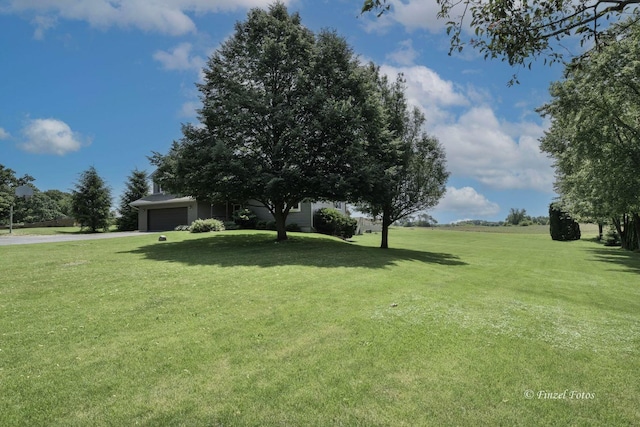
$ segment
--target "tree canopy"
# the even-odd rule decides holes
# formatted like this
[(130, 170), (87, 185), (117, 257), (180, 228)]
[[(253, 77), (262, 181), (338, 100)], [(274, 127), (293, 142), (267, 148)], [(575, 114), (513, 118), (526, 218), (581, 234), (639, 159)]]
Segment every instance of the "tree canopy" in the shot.
[[(18, 223), (22, 222), (29, 223), (47, 221), (70, 215), (70, 194), (62, 192), (58, 190), (49, 190), (42, 192), (34, 185), (35, 179), (31, 176), (27, 174), (19, 178), (15, 174), (13, 170), (0, 164), (0, 222), (9, 222), (9, 211), (12, 204), (14, 206), (13, 213), (13, 221)], [(31, 187), (34, 195), (27, 200), (15, 196), (15, 189), (22, 185), (27, 185)]]
[[(15, 197), (14, 222), (34, 223), (54, 220), (63, 217), (67, 216), (58, 201), (50, 197), (46, 192), (42, 192), (36, 188), (33, 184), (30, 184), (33, 190), (33, 196), (27, 200), (23, 198)], [(71, 196), (67, 192), (67, 197)]]
[[(631, 249), (640, 246), (640, 121), (640, 44), (640, 24), (632, 21), (613, 26), (604, 39), (610, 41), (580, 61), (567, 66), (564, 80), (551, 85), (552, 100), (538, 110), (543, 114), (552, 118), (552, 125), (541, 140), (541, 149), (553, 157), (556, 170), (556, 190), (561, 195), (563, 204), (571, 213), (598, 218), (609, 217), (615, 225), (625, 246)], [(630, 232), (637, 237), (634, 242), (624, 239)]]
[[(513, 65), (531, 65), (532, 61), (540, 56), (551, 62), (560, 61), (569, 51), (561, 42), (570, 37), (578, 38), (581, 44), (590, 43), (599, 45), (603, 34), (611, 23), (630, 17), (633, 22), (637, 22), (640, 18), (638, 7), (640, 0), (531, 0), (516, 2), (509, 0), (435, 0), (440, 7), (438, 17), (447, 21), (447, 31), (451, 39), (451, 51), (458, 51), (468, 44), (490, 58), (499, 58)], [(362, 12), (378, 11), (379, 15), (385, 13), (391, 6), (391, 0), (364, 0)], [(465, 34), (470, 30), (472, 34), (468, 39)]]
[(19, 186), (28, 184), (34, 181), (33, 177), (26, 174), (22, 177), (18, 178), (15, 173), (15, 171), (0, 164), (0, 217), (3, 221), (6, 217), (7, 223), (9, 218), (9, 213), (11, 206), (15, 201), (15, 188)]
[(279, 240), (287, 239), (285, 221), (291, 209), (301, 201), (325, 199), (342, 200), (349, 192), (354, 159), (359, 154), (366, 139), (367, 126), (379, 112), (374, 103), (369, 103), (368, 79), (346, 41), (331, 31), (322, 31), (316, 35), (302, 25), (299, 14), (289, 14), (284, 4), (277, 3), (266, 10), (254, 9), (249, 12), (246, 21), (237, 23), (234, 34), (211, 56), (204, 71), (204, 82), (198, 85), (203, 106), (199, 111), (199, 125), (184, 125), (182, 139), (174, 142), (167, 154), (154, 153), (150, 160), (158, 167), (157, 176), (163, 187), (174, 193), (194, 196), (205, 200), (260, 201), (274, 216)]

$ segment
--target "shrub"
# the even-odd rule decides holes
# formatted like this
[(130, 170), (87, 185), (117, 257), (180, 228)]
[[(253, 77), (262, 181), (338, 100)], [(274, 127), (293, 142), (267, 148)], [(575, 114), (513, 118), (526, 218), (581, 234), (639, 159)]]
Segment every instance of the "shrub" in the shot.
[(237, 230), (241, 228), (236, 222), (232, 221), (226, 221), (222, 224), (224, 224), (224, 229), (227, 230)]
[(352, 237), (355, 233), (357, 226), (357, 222), (355, 219), (347, 217), (336, 209), (328, 208), (321, 208), (314, 213), (314, 227), (318, 233), (325, 234), (348, 238)]
[(247, 229), (255, 229), (258, 221), (258, 218), (254, 212), (249, 209), (245, 208), (244, 209), (240, 209), (233, 212), (232, 216), (233, 220), (240, 228)]
[(174, 228), (174, 231), (188, 231), (190, 230), (190, 226), (186, 225), (179, 225)]
[(190, 229), (190, 233), (198, 233), (214, 231), (221, 231), (225, 230), (224, 223), (220, 220), (209, 218), (211, 219), (198, 219), (192, 222)]
[(262, 220), (258, 220), (256, 224), (256, 229), (261, 230), (266, 230), (267, 228), (267, 221)]
[(579, 240), (581, 236), (579, 225), (577, 222), (572, 219), (568, 213), (563, 211), (560, 207), (553, 203), (549, 206), (549, 215), (550, 233), (553, 240), (564, 241)]
[(298, 224), (294, 223), (291, 223), (286, 225), (286, 231), (295, 232), (300, 232), (301, 230), (300, 226)]
[(266, 228), (266, 230), (270, 230), (275, 231), (276, 229), (276, 223), (273, 219), (272, 221), (268, 221), (265, 226)]
[(607, 246), (620, 246), (621, 242), (618, 234), (616, 229), (612, 226), (611, 225), (609, 229), (607, 232), (604, 237), (604, 245)]

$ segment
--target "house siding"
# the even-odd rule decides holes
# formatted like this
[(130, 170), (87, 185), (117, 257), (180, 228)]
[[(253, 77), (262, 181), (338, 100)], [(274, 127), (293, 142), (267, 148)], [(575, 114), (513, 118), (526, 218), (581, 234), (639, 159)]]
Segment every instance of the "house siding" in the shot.
[[(287, 217), (286, 224), (297, 224), (303, 232), (311, 232), (314, 230), (313, 223), (313, 215), (316, 210), (326, 207), (334, 208), (346, 215), (346, 205), (344, 202), (340, 203), (340, 208), (336, 208), (336, 204), (332, 202), (302, 202), (300, 208), (300, 212), (290, 212)], [(257, 201), (253, 200), (247, 204), (247, 208), (252, 210), (260, 220), (267, 221), (272, 221), (274, 220), (273, 216), (266, 207)]]
[(187, 224), (180, 224), (183, 225), (188, 225), (198, 218), (198, 214), (199, 206), (203, 204), (193, 200), (180, 203), (166, 203), (158, 202), (151, 206), (147, 206), (138, 208), (138, 227), (140, 231), (149, 231), (149, 211), (153, 211), (172, 208), (187, 208)]
[[(138, 223), (140, 231), (149, 231), (149, 211), (166, 210), (173, 208), (187, 208), (187, 226), (197, 219), (217, 218), (224, 221), (232, 219), (232, 210), (238, 206), (230, 203), (217, 203), (199, 202), (190, 197), (179, 197), (164, 193), (156, 193), (133, 202), (132, 205), (138, 209)], [(313, 222), (313, 215), (316, 210), (325, 207), (335, 208), (346, 215), (346, 203), (342, 202), (335, 203), (331, 202), (302, 202), (300, 206), (300, 211), (290, 212), (286, 221), (286, 225), (297, 224), (303, 232), (310, 232), (314, 231)], [(275, 220), (266, 207), (257, 201), (251, 200), (245, 206), (253, 211), (259, 219), (267, 222)]]

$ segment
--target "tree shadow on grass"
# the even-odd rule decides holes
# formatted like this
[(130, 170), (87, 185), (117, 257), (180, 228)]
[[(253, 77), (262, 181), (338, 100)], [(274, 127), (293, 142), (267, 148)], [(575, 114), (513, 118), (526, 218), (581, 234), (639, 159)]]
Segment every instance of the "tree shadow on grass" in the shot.
[(141, 254), (149, 260), (180, 263), (191, 265), (208, 265), (224, 267), (247, 266), (269, 267), (284, 265), (294, 265), (324, 267), (330, 268), (340, 267), (384, 268), (402, 261), (414, 261), (433, 264), (456, 266), (468, 265), (456, 256), (450, 254), (402, 249), (382, 249), (355, 245), (332, 238), (308, 237), (297, 235), (284, 242), (276, 242), (271, 234), (216, 234), (216, 235), (176, 242), (158, 242), (131, 250), (123, 253)]
[(630, 272), (640, 274), (640, 253), (629, 251), (618, 248), (598, 248), (589, 250), (595, 255), (595, 259), (598, 261), (620, 265), (625, 267)]

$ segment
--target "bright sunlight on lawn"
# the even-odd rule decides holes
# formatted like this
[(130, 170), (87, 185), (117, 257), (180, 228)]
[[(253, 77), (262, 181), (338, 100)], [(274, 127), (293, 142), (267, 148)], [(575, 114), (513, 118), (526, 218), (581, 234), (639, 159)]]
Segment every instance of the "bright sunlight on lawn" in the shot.
[(353, 244), (322, 236), (293, 233), (289, 242), (277, 243), (269, 232), (226, 232), (202, 235), (171, 231), (164, 243), (153, 234), (117, 239), (0, 247), (0, 425), (211, 425), (290, 426), (349, 425), (376, 426), (455, 425), (636, 425), (640, 423), (640, 255), (586, 241), (552, 242), (545, 227), (540, 233), (494, 233), (428, 229), (391, 229), (389, 251), (378, 249), (380, 235), (359, 236)]

